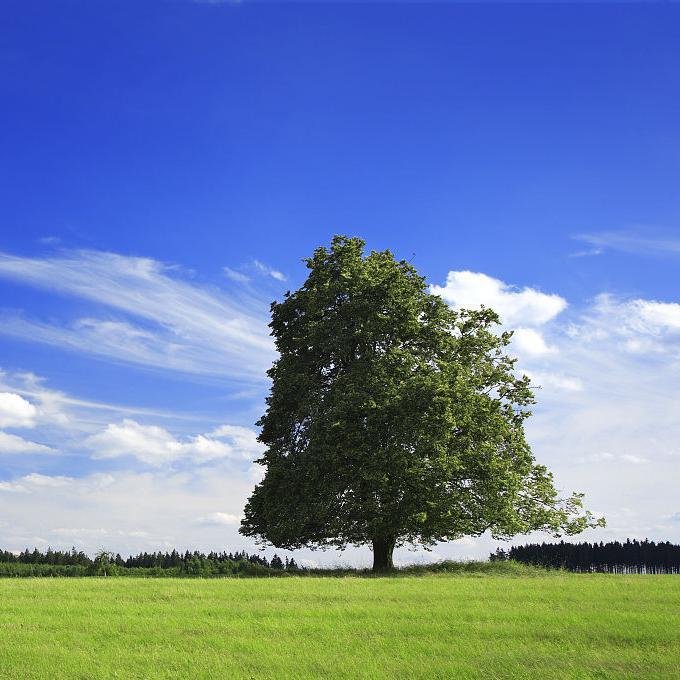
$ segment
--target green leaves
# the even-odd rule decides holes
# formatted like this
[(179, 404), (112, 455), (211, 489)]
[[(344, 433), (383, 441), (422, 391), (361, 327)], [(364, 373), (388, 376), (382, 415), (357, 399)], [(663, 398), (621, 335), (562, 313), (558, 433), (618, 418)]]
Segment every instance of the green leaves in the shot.
[(555, 534), (574, 533), (602, 523), (583, 510), (579, 494), (559, 500), (549, 471), (536, 463), (524, 436), (523, 424), (535, 399), (527, 377), (515, 376), (515, 360), (504, 354), (512, 334), (495, 332), (499, 317), (489, 308), (456, 312), (428, 291), (425, 281), (406, 261), (396, 261), (389, 251), (364, 254), (364, 241), (337, 235), (329, 248), (319, 248), (306, 262), (310, 272), (304, 286), (273, 305), (271, 327), (280, 356), (269, 373), (273, 383), (259, 437), (268, 448), (261, 461), (267, 471), (246, 505), (241, 532), (281, 547), (342, 546), (347, 544), (419, 542), (425, 545), (489, 531), (501, 538), (542, 528)]

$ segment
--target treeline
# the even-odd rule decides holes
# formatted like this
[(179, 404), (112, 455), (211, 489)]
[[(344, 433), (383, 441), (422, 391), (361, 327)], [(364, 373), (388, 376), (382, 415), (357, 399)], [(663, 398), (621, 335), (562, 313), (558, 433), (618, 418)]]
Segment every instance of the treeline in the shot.
[(507, 550), (499, 549), (489, 557), (493, 560), (513, 560), (521, 563), (551, 568), (560, 568), (579, 573), (652, 574), (680, 574), (680, 546), (669, 542), (640, 541), (628, 539), (624, 543), (619, 541), (594, 543), (583, 542), (579, 543), (545, 543), (514, 546)]
[(281, 559), (276, 553), (269, 561), (265, 556), (244, 552), (211, 552), (206, 554), (198, 551), (141, 553), (125, 558), (118, 554), (101, 551), (93, 558), (75, 548), (68, 551), (48, 549), (44, 553), (37, 549), (16, 553), (0, 549), (0, 576), (85, 576), (89, 575), (126, 576), (257, 576), (280, 575), (305, 571), (292, 559)]
[(93, 563), (92, 559), (82, 551), (77, 551), (75, 547), (68, 551), (61, 551), (50, 548), (44, 553), (38, 550), (37, 548), (31, 551), (27, 549), (19, 553), (4, 550), (0, 550), (0, 563), (41, 564), (58, 565), (79, 566), (87, 566)]

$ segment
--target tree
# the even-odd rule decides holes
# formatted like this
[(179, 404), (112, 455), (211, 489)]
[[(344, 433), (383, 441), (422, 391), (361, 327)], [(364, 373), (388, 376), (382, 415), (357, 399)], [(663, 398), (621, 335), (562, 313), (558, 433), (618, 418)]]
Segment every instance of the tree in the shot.
[(115, 572), (114, 554), (104, 549), (99, 549), (96, 554), (92, 566), (92, 572), (96, 575), (104, 576), (105, 577)]
[(506, 538), (533, 530), (572, 534), (602, 523), (582, 508), (581, 493), (560, 499), (549, 471), (535, 461), (522, 429), (534, 399), (528, 378), (515, 376), (514, 361), (503, 352), (513, 334), (493, 332), (499, 320), (493, 310), (455, 311), (429, 292), (425, 281), (407, 261), (396, 261), (390, 251), (365, 253), (363, 240), (336, 235), (329, 249), (321, 246), (306, 262), (310, 274), (302, 287), (271, 306), (271, 330), (280, 356), (268, 373), (273, 383), (264, 416), (257, 422), (265, 452), (257, 462), (265, 466), (265, 474), (247, 502), (240, 532), (281, 548), (330, 547), (370, 544), (373, 549), (375, 570), (391, 569), (394, 547), (405, 543), (425, 545), (490, 531), (495, 538)]

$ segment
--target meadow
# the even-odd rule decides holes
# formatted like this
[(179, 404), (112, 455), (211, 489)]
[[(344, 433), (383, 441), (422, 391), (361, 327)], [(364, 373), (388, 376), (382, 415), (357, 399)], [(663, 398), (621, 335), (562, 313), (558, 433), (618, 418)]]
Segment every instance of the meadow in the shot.
[(298, 576), (254, 579), (37, 578), (0, 580), (0, 677), (17, 679), (46, 678), (655, 678), (680, 678), (680, 579), (674, 576), (638, 576), (584, 575), (526, 570), (522, 575), (448, 573), (375, 578)]

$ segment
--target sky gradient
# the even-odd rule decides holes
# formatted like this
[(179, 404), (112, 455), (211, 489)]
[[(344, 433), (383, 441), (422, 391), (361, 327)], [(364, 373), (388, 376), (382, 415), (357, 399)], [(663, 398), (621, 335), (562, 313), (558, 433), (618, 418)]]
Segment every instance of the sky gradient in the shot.
[[(102, 547), (123, 552), (171, 548), (254, 549), (236, 530), (243, 504), (258, 475), (256, 429), (268, 387), (265, 371), (275, 357), (267, 326), (269, 303), (304, 282), (303, 259), (337, 233), (362, 236), (370, 249), (387, 249), (412, 262), (452, 307), (491, 305), (508, 328), (517, 329), (512, 349), (539, 388), (537, 409), (526, 429), (536, 457), (554, 470), (559, 488), (584, 491), (588, 507), (607, 516), (608, 528), (586, 534), (588, 540), (632, 537), (680, 541), (677, 483), (680, 471), (680, 285), (680, 84), (679, 5), (603, 5), (273, 4), (174, 1), (150, 3), (7, 3), (0, 38), (0, 400), (0, 547)], [(433, 553), (399, 551), (398, 560), (484, 556), (499, 543), (485, 537), (438, 546)], [(366, 549), (342, 554), (299, 551), (295, 558), (323, 563), (367, 561)]]

